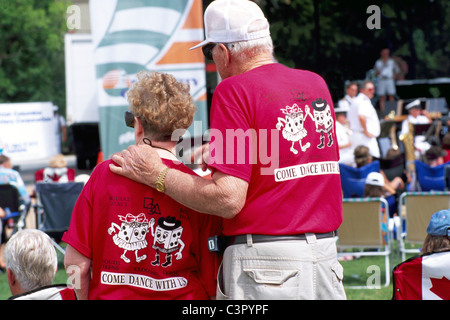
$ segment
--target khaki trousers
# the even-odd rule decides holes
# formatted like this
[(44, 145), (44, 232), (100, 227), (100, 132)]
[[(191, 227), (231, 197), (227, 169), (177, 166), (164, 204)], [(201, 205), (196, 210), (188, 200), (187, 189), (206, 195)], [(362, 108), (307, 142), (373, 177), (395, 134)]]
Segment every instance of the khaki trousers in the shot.
[(311, 300), (316, 299), (334, 300), (341, 299), (346, 299), (342, 281), (343, 277), (343, 269), (337, 259), (336, 238), (316, 239), (315, 234), (307, 234), (307, 240), (293, 240), (253, 243), (251, 235), (247, 235), (247, 244), (230, 245), (225, 251), (222, 264), (218, 275), (217, 300), (267, 300), (274, 299), (278, 300), (299, 299)]

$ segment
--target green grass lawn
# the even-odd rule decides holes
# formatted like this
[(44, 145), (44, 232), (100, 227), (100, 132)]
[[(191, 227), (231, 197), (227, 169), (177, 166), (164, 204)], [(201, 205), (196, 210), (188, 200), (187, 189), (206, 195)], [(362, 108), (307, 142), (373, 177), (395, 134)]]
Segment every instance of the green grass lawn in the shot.
[[(380, 256), (366, 256), (348, 261), (340, 261), (344, 269), (344, 285), (348, 300), (391, 300), (393, 295), (393, 288), (392, 269), (402, 262), (400, 254), (397, 250), (397, 242), (394, 240), (392, 251), (390, 258), (390, 283), (388, 286), (384, 286), (385, 282), (385, 258)], [(379, 284), (377, 288), (357, 289), (349, 288), (356, 286), (365, 286), (369, 285), (374, 287), (374, 284)], [(421, 246), (416, 245), (406, 244), (407, 249), (418, 248)], [(405, 260), (414, 256), (415, 254), (407, 252)]]
[[(344, 269), (344, 285), (348, 301), (349, 300), (391, 300), (393, 291), (392, 280), (389, 286), (384, 287), (385, 279), (384, 257), (369, 257), (363, 257), (349, 261), (340, 261)], [(355, 289), (349, 288), (355, 286), (365, 286), (368, 284), (372, 286), (374, 285), (373, 278), (378, 275), (373, 270), (379, 271), (379, 287), (370, 289)], [(395, 265), (390, 264), (391, 271)]]

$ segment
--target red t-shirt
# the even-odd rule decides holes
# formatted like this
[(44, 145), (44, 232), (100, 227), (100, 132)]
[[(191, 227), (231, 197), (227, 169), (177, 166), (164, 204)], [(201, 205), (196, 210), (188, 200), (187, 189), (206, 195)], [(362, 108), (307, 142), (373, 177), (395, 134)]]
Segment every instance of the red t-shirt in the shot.
[(234, 235), (250, 233), (280, 235), (310, 232), (323, 233), (337, 230), (342, 220), (342, 195), (338, 163), (339, 153), (334, 124), (335, 120), (333, 103), (325, 81), (318, 75), (308, 71), (296, 70), (275, 63), (256, 68), (242, 74), (225, 79), (219, 84), (214, 92), (211, 111), (210, 166), (214, 169), (250, 182), (245, 206), (235, 218), (223, 221), (225, 235)]
[[(217, 254), (209, 252), (206, 238), (221, 233), (221, 220), (217, 217), (198, 213), (181, 205), (166, 195), (144, 185), (112, 173), (109, 168), (110, 160), (98, 165), (80, 195), (73, 212), (70, 228), (64, 235), (62, 240), (69, 244), (81, 253), (92, 260), (92, 278), (89, 290), (89, 299), (208, 299), (216, 293), (216, 275), (220, 261)], [(195, 174), (184, 165), (163, 159), (164, 163), (171, 168), (191, 174)]]

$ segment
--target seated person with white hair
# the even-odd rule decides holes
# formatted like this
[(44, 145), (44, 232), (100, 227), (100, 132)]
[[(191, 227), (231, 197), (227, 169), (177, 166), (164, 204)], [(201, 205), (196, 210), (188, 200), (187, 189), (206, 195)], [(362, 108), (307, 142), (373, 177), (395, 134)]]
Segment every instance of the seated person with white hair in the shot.
[(75, 295), (73, 289), (69, 288), (65, 285), (52, 285), (57, 269), (57, 255), (49, 236), (41, 231), (34, 229), (24, 229), (13, 235), (6, 244), (4, 251), (4, 256), (6, 264), (8, 283), (12, 296), (9, 300), (75, 300)]

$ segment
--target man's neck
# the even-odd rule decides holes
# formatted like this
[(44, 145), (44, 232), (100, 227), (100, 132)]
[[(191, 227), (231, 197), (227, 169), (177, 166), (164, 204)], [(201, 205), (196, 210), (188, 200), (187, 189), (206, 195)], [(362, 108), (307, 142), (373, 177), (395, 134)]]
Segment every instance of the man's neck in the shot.
[(260, 54), (260, 55), (253, 57), (250, 61), (240, 64), (236, 64), (236, 67), (234, 71), (233, 69), (233, 75), (241, 74), (264, 65), (270, 64), (274, 63), (272, 57), (266, 54)]

